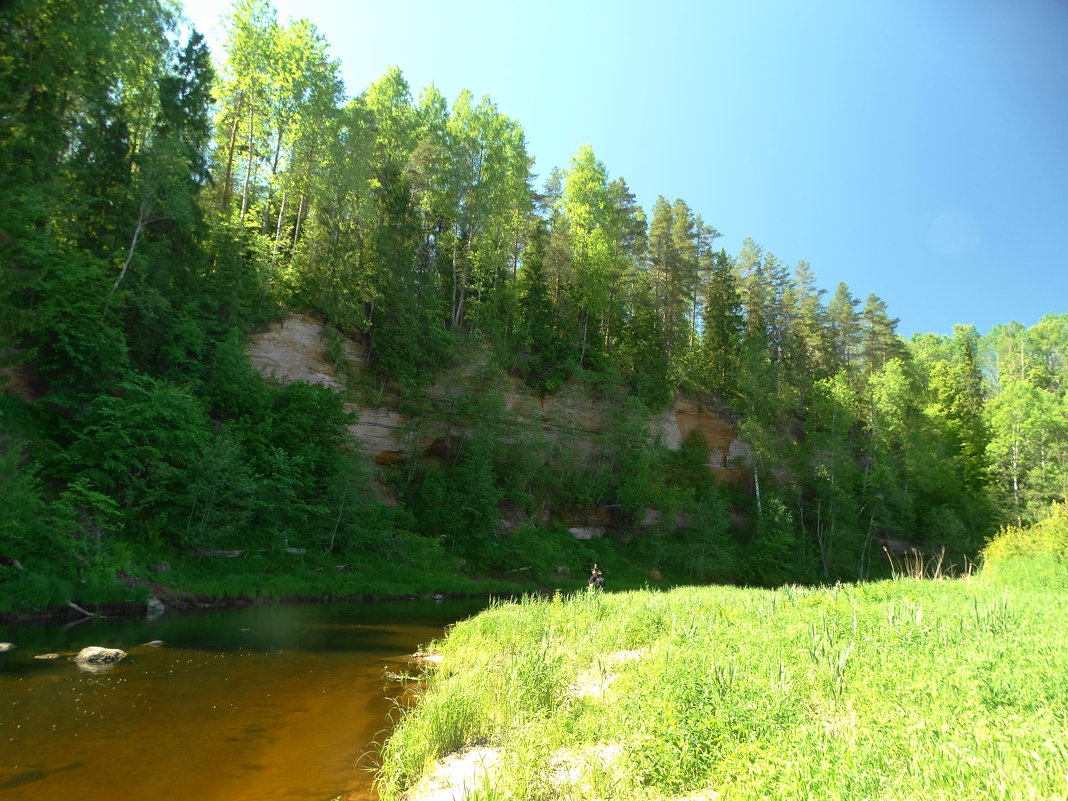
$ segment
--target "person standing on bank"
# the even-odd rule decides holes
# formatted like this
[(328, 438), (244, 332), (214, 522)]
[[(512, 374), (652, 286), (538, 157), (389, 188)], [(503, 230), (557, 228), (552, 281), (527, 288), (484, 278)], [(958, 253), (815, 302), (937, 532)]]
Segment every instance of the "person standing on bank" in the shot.
[(604, 579), (601, 571), (595, 562), (591, 570), (591, 575), (588, 581), (588, 586), (598, 589), (603, 589), (604, 585)]

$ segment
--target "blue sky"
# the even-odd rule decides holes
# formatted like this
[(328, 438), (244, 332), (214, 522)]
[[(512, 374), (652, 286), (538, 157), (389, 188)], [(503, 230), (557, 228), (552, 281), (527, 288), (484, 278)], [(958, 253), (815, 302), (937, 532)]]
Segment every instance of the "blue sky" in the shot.
[[(540, 182), (554, 166), (565, 167), (581, 145), (590, 143), (613, 177), (622, 175), (648, 210), (658, 195), (683, 199), (724, 235), (718, 243), (734, 254), (748, 236), (789, 264), (807, 259), (829, 295), (842, 280), (861, 301), (872, 291), (886, 301), (902, 333), (950, 333), (955, 323), (973, 323), (981, 332), (1012, 319), (1030, 326), (1046, 313), (1068, 313), (1068, 0), (944, 0), (747, 2), (561, 0), (521, 3), (504, 0), (274, 0), (281, 22), (306, 16), (330, 42), (350, 95), (358, 94), (393, 65), (401, 67), (415, 94), (431, 81), (451, 100), (463, 89), (486, 95), (524, 127)], [(187, 13), (217, 51), (218, 21), (230, 3), (183, 0)]]

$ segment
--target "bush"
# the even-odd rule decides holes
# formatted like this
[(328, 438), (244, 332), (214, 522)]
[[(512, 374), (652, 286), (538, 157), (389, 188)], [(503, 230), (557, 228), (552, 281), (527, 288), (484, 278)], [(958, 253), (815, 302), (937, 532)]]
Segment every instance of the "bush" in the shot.
[(555, 527), (547, 529), (532, 525), (526, 525), (513, 532), (508, 538), (502, 552), (502, 567), (511, 570), (530, 570), (529, 577), (546, 579), (556, 577), (558, 568), (565, 568), (574, 576), (584, 577), (584, 572), (594, 560), (590, 549), (564, 529)]
[(1068, 558), (1068, 513), (1064, 504), (1053, 503), (1049, 516), (1044, 519), (1029, 526), (1011, 526), (1001, 529), (991, 540), (981, 552), (985, 565), (995, 565), (1017, 556), (1051, 556), (1062, 560)]
[(1054, 503), (1048, 517), (1029, 526), (1012, 526), (1004, 528), (995, 535), (982, 551), (983, 574), (1001, 582), (1054, 587), (1068, 588), (1068, 513), (1064, 504)]
[(0, 567), (0, 611), (33, 611), (54, 605), (65, 604), (73, 598), (72, 585), (68, 580), (47, 572), (44, 565), (30, 563), (23, 569), (11, 567)]
[(743, 569), (746, 580), (758, 586), (778, 586), (793, 579), (793, 567), (797, 543), (792, 515), (781, 499), (770, 495), (764, 503), (764, 509), (758, 521), (756, 533), (748, 549)]

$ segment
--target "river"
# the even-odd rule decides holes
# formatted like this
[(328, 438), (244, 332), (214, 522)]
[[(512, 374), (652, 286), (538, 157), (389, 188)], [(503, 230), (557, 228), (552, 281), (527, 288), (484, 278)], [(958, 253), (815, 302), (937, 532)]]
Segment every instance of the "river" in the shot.
[[(0, 638), (17, 646), (0, 657), (0, 798), (4, 801), (59, 801), (84, 796), (117, 797), (135, 801), (316, 801), (373, 799), (368, 751), (385, 734), (398, 685), (387, 685), (385, 674), (413, 669), (406, 656), (441, 633), (451, 623), (480, 611), (485, 601), (410, 602), (272, 605), (143, 620), (91, 620), (70, 627), (38, 626), (0, 627)], [(68, 657), (89, 644), (125, 649), (129, 656), (109, 670), (97, 673), (80, 670)], [(61, 653), (60, 659), (35, 659), (46, 653)]]

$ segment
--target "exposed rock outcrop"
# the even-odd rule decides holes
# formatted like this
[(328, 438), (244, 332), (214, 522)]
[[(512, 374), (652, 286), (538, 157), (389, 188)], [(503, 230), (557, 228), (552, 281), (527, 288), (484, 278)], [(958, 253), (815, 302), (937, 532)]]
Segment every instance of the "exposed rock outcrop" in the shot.
[(751, 478), (749, 445), (739, 439), (734, 425), (711, 409), (695, 401), (677, 399), (668, 410), (657, 417), (655, 423), (666, 447), (675, 451), (696, 431), (703, 435), (708, 448), (707, 468), (721, 481), (748, 482)]
[(74, 661), (81, 666), (93, 666), (112, 665), (120, 661), (127, 656), (126, 652), (119, 649), (96, 646), (86, 646), (74, 657)]
[[(427, 393), (431, 408), (417, 424), (384, 404), (370, 406), (347, 403), (346, 410), (357, 413), (357, 422), (347, 427), (362, 451), (378, 465), (389, 465), (415, 452), (420, 457), (445, 458), (471, 425), (456, 400), (482, 381), (495, 380), (487, 360), (476, 352), (456, 368), (443, 374)], [(532, 435), (579, 460), (595, 456), (603, 435), (609, 430), (609, 408), (574, 382), (550, 397), (537, 396), (518, 379), (506, 378), (499, 388), (518, 443)], [(295, 315), (252, 337), (248, 349), (252, 364), (265, 378), (284, 384), (301, 381), (342, 390), (345, 372), (350, 375), (362, 368), (365, 354), (357, 344), (343, 339), (340, 344), (341, 371), (327, 358), (328, 342), (321, 323), (306, 315)], [(707, 468), (718, 480), (748, 484), (752, 479), (748, 446), (740, 440), (732, 423), (713, 409), (694, 400), (679, 399), (652, 420), (653, 433), (670, 449), (678, 449), (697, 430), (707, 443)], [(594, 509), (567, 521), (574, 536), (584, 539), (603, 535), (614, 522), (597, 516), (605, 510)], [(383, 489), (381, 501), (395, 503)], [(506, 418), (504, 436), (509, 436)]]
[[(268, 331), (252, 336), (248, 348), (248, 354), (253, 367), (263, 376), (283, 384), (301, 381), (311, 384), (319, 384), (337, 389), (343, 386), (336, 369), (327, 358), (328, 341), (323, 335), (323, 325), (306, 315), (295, 315), (272, 325)], [(362, 360), (359, 348), (349, 340), (342, 340), (342, 351), (346, 362), (355, 364)]]

